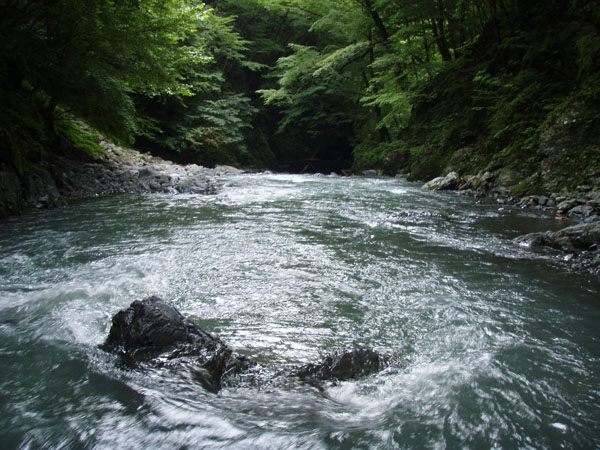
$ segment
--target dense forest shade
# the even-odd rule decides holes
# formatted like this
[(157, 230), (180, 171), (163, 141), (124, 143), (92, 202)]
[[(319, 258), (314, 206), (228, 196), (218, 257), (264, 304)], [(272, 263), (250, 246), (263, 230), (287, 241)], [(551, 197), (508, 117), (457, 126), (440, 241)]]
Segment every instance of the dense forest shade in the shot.
[(515, 194), (566, 187), (598, 178), (600, 151), (596, 136), (600, 121), (600, 9), (595, 1), (445, 0), (212, 0), (202, 3), (191, 0), (151, 1), (50, 0), (46, 1), (0, 0), (0, 172), (21, 179), (27, 166), (77, 146), (96, 153), (101, 137), (173, 159), (210, 166), (221, 163), (296, 172), (378, 169), (391, 175), (401, 171), (416, 179), (430, 178), (452, 169), (465, 174), (507, 166), (512, 176), (526, 181), (515, 184)]

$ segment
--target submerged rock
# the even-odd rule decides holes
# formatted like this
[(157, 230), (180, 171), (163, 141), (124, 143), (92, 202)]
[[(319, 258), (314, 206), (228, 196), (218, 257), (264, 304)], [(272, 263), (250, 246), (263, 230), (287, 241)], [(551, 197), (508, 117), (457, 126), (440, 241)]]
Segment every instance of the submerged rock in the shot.
[(384, 359), (375, 351), (368, 349), (355, 349), (355, 350), (332, 354), (327, 356), (321, 363), (315, 364), (311, 363), (298, 368), (295, 374), (301, 379), (324, 380), (336, 380), (341, 381), (360, 378), (364, 377), (379, 371), (384, 367)]
[(214, 170), (217, 174), (230, 175), (236, 175), (243, 174), (244, 170), (239, 169), (235, 167), (227, 165), (216, 165)]
[(139, 301), (135, 301), (126, 309), (120, 311), (112, 318), (112, 324), (108, 337), (102, 346), (104, 350), (120, 354), (128, 364), (147, 363), (178, 360), (186, 363), (192, 363), (193, 373), (205, 388), (214, 392), (218, 391), (228, 379), (248, 369), (250, 363), (247, 358), (235, 354), (231, 348), (218, 338), (203, 330), (185, 318), (180, 312), (157, 297), (153, 296)]
[(367, 169), (369, 170), (365, 170), (362, 172), (362, 176), (369, 177), (374, 177), (379, 175), (378, 171), (374, 169)]

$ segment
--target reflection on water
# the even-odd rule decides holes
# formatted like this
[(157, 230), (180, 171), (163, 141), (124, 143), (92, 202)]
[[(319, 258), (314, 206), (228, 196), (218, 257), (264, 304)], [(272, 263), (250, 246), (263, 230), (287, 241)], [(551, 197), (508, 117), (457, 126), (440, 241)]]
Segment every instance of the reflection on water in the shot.
[[(281, 175), (250, 175), (224, 178), (217, 196), (119, 196), (86, 202), (61, 210), (37, 212), (0, 224), (0, 428), (4, 448), (180, 448), (234, 448), (591, 447), (600, 446), (600, 327), (599, 282), (570, 272), (549, 255), (532, 256), (511, 241), (517, 235), (561, 225), (537, 213), (475, 202), (455, 195), (428, 193), (403, 180)], [(167, 366), (142, 372), (121, 369), (112, 356), (97, 349), (109, 330), (111, 316), (132, 301), (149, 295), (161, 295), (202, 327), (219, 335), (239, 352), (259, 362), (251, 379), (216, 395), (205, 392), (187, 371)], [(284, 373), (292, 366), (312, 361), (334, 349), (370, 346), (389, 356), (390, 364), (383, 372), (363, 380), (318, 386), (301, 383)]]

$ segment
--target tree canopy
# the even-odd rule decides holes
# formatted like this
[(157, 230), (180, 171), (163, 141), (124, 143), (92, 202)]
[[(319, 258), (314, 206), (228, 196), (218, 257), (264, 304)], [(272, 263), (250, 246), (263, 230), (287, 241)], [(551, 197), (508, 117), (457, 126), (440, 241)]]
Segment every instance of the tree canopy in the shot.
[(51, 0), (41, 2), (22, 0), (3, 0), (0, 4), (0, 75), (6, 97), (16, 90), (26, 90), (39, 99), (45, 114), (50, 122), (58, 104), (74, 113), (110, 137), (130, 142), (138, 126), (131, 94), (137, 92), (147, 95), (172, 94), (189, 94), (189, 87), (183, 82), (182, 69), (194, 61), (202, 60), (204, 54), (202, 47), (183, 45), (186, 38), (196, 31), (205, 14), (202, 4), (180, 0), (153, 1)]
[[(481, 164), (496, 158), (527, 160), (551, 114), (580, 99), (595, 105), (599, 97), (600, 12), (594, 1), (465, 0), (206, 0), (206, 4), (191, 0), (49, 0), (42, 2), (23, 0), (0, 0), (0, 93), (3, 99), (0, 111), (7, 129), (38, 129), (52, 135), (57, 112), (73, 114), (112, 139), (135, 143), (142, 149), (208, 165), (223, 163), (294, 170), (322, 170), (380, 168), (387, 170), (409, 169), (417, 176), (429, 176), (441, 171), (455, 150), (477, 146)], [(596, 108), (591, 106), (589, 123), (596, 123)]]

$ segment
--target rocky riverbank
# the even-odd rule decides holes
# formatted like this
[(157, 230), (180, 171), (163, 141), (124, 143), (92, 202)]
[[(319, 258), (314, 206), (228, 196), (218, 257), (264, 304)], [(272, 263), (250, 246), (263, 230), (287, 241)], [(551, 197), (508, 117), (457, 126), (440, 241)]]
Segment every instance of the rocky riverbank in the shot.
[(458, 190), (461, 194), (472, 196), (476, 198), (483, 198), (487, 197), (495, 199), (501, 203), (517, 204), (523, 207), (532, 207), (553, 212), (560, 218), (569, 218), (587, 221), (593, 221), (600, 220), (600, 186), (579, 185), (574, 192), (565, 190), (547, 195), (512, 195), (515, 185), (511, 183), (518, 179), (515, 174), (502, 171), (493, 172), (487, 171), (471, 176), (461, 177), (455, 170), (442, 177), (435, 178), (423, 185), (424, 190)]
[(129, 149), (125, 149), (107, 142), (100, 142), (104, 151), (93, 157), (83, 152), (76, 152), (66, 155), (54, 155), (42, 164), (29, 164), (20, 171), (6, 169), (0, 172), (0, 182), (2, 190), (0, 197), (0, 217), (16, 214), (28, 209), (63, 206), (73, 200), (122, 193), (142, 194), (147, 193), (174, 193), (207, 195), (216, 193), (216, 178), (223, 174), (241, 172), (233, 167), (221, 166), (212, 169), (196, 165), (181, 165)]
[(180, 165), (155, 157), (144, 155), (134, 150), (127, 150), (103, 141), (102, 145), (106, 152), (97, 162), (89, 163), (74, 167), (67, 171), (62, 171), (60, 183), (62, 193), (68, 198), (83, 198), (118, 193), (177, 193), (212, 194), (216, 192), (214, 177), (218, 174), (215, 170), (196, 165)]
[(508, 203), (519, 207), (540, 209), (554, 215), (559, 220), (569, 221), (573, 223), (562, 230), (555, 232), (534, 233), (516, 238), (514, 242), (533, 251), (552, 252), (569, 262), (574, 270), (587, 271), (600, 277), (600, 186), (579, 185), (575, 192), (563, 191), (545, 196), (541, 195), (512, 196), (509, 194), (515, 190), (507, 183), (515, 177), (505, 176), (502, 171), (495, 173), (487, 171), (474, 176), (461, 177), (457, 172), (453, 171), (442, 177), (437, 177), (423, 185), (423, 189), (433, 191), (453, 190), (476, 198), (489, 197), (501, 203)]

